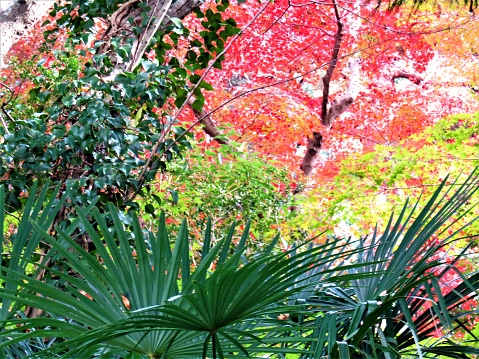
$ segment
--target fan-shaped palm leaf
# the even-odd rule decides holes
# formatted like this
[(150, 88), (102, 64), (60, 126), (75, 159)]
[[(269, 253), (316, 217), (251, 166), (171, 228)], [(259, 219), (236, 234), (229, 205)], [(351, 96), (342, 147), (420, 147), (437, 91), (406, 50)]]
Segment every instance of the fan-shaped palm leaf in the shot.
[[(172, 246), (166, 230), (165, 217), (161, 216), (157, 234), (143, 231), (136, 216), (132, 215), (131, 231), (121, 222), (117, 209), (110, 205), (108, 214), (114, 223), (110, 226), (96, 207), (90, 213), (77, 208), (79, 219), (97, 250), (96, 254), (88, 253), (65, 232), (58, 229), (59, 238), (53, 238), (38, 224), (32, 224), (53, 249), (48, 255), (63, 258), (56, 268), (44, 268), (55, 281), (41, 281), (24, 274), (17, 274), (13, 268), (2, 268), (12, 287), (0, 290), (0, 297), (20, 305), (29, 305), (44, 310), (50, 317), (14, 319), (4, 322), (12, 328), (4, 332), (4, 338), (9, 338), (9, 343), (4, 342), (3, 347), (37, 337), (57, 337), (69, 340), (57, 343), (46, 351), (37, 353), (36, 357), (78, 355), (82, 357), (109, 355), (142, 354), (152, 358), (190, 358), (212, 356), (224, 357), (226, 353), (236, 353), (241, 356), (256, 352), (304, 352), (303, 343), (313, 340), (298, 336), (285, 337), (277, 333), (291, 332), (290, 324), (275, 318), (281, 314), (298, 310), (287, 304), (288, 298), (310, 285), (309, 273), (317, 275), (312, 269), (315, 264), (338, 261), (344, 254), (341, 242), (332, 242), (299, 252), (288, 252), (275, 255), (269, 251), (250, 262), (244, 261), (243, 252), (247, 234), (246, 230), (233, 254), (229, 256), (234, 230), (210, 249), (210, 227), (206, 231), (201, 260), (196, 268), (191, 268), (188, 232), (184, 221)], [(332, 281), (349, 279), (326, 274), (336, 269), (323, 266), (325, 277)], [(297, 326), (294, 330), (299, 333), (310, 328)], [(287, 347), (280, 345), (286, 341), (297, 345)], [(214, 262), (217, 268), (211, 273), (210, 268)]]
[[(373, 246), (366, 246), (364, 240), (360, 241), (361, 255), (357, 255), (357, 262), (364, 264), (352, 270), (358, 275), (365, 274), (357, 279), (334, 287), (320, 287), (316, 297), (310, 297), (309, 302), (324, 314), (315, 321), (316, 330), (314, 334), (319, 341), (313, 345), (315, 359), (326, 354), (332, 357), (347, 357), (398, 358), (401, 352), (425, 357), (439, 355), (462, 358), (467, 353), (479, 354), (477, 349), (453, 343), (444, 339), (426, 340), (435, 336), (439, 327), (449, 331), (456, 327), (461, 315), (453, 314), (453, 309), (466, 300), (477, 295), (479, 284), (476, 274), (460, 277), (460, 283), (453, 284), (446, 295), (440, 289), (446, 285), (443, 278), (448, 269), (454, 268), (454, 263), (446, 264), (436, 255), (457, 238), (457, 234), (469, 224), (467, 223), (457, 228), (457, 221), (449, 221), (479, 188), (479, 178), (476, 171), (452, 194), (450, 189), (444, 193), (445, 180), (423, 209), (414, 217), (418, 204), (410, 214), (406, 215), (407, 203), (394, 224), (392, 216), (382, 235), (375, 232), (371, 240)], [(439, 238), (435, 243), (427, 245), (432, 236)], [(365, 276), (376, 272), (377, 276)], [(467, 313), (474, 315), (474, 310)]]

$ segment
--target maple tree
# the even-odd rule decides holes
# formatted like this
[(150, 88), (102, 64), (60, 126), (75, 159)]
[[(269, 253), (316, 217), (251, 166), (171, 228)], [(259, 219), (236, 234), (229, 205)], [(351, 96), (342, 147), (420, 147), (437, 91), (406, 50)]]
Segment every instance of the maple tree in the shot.
[[(195, 113), (197, 119), (185, 118), (187, 125), (207, 117), (230, 131), (229, 123), (238, 132), (230, 137), (244, 143), (250, 151), (256, 151), (289, 167), (292, 173), (293, 182), (312, 190), (305, 195), (307, 224), (300, 218), (296, 224), (324, 228), (341, 221), (341, 207), (352, 205), (340, 202), (363, 197), (366, 188), (371, 200), (366, 212), (364, 206), (358, 205), (348, 218), (360, 218), (367, 212), (370, 218), (357, 227), (366, 233), (392, 206), (382, 206), (385, 200), (375, 205), (377, 186), (352, 186), (347, 182), (349, 162), (342, 159), (360, 157), (363, 153), (400, 148), (421, 148), (425, 142), (414, 141), (411, 136), (421, 132), (442, 118), (455, 113), (473, 113), (479, 109), (475, 88), (477, 81), (477, 21), (475, 16), (457, 8), (445, 10), (446, 4), (429, 5), (414, 13), (405, 7), (391, 12), (378, 10), (372, 4), (355, 7), (351, 4), (338, 3), (338, 9), (346, 30), (341, 42), (340, 55), (330, 88), (330, 101), (343, 97), (351, 86), (348, 59), (352, 53), (360, 60), (359, 93), (350, 108), (336, 120), (329, 131), (321, 126), (324, 101), (324, 80), (338, 28), (334, 13), (334, 4), (294, 4), (284, 1), (264, 9), (257, 21), (235, 42), (222, 65), (223, 69), (210, 72), (206, 79), (214, 85), (215, 92), (207, 94), (205, 111)], [(301, 177), (300, 168), (307, 143), (307, 136), (319, 139), (321, 143), (318, 173), (312, 181)], [(246, 23), (261, 5), (251, 3), (230, 9), (239, 23)], [(423, 177), (425, 184), (429, 175), (439, 174), (424, 167), (413, 169), (417, 178)], [(374, 155), (366, 156), (360, 167), (371, 161)], [(385, 181), (393, 192), (395, 187), (393, 179)], [(192, 29), (197, 25), (197, 20), (189, 19)], [(417, 195), (422, 187), (417, 188), (409, 194)], [(310, 218), (319, 219), (314, 225)], [(405, 186), (414, 185), (410, 180)]]
[[(372, 4), (355, 8), (353, 4), (294, 4), (284, 1), (265, 9), (258, 21), (235, 42), (220, 71), (212, 71), (207, 78), (217, 90), (207, 98), (208, 108), (216, 112), (211, 115), (219, 124), (232, 123), (238, 131), (240, 140), (248, 142), (251, 147), (296, 169), (302, 158), (295, 149), (306, 148), (306, 136), (314, 138), (313, 132), (322, 134), (321, 170), (317, 180), (325, 182), (338, 171), (334, 164), (345, 154), (373, 150), (376, 144), (394, 144), (425, 128), (448, 114), (478, 111), (478, 106), (470, 87), (477, 82), (474, 56), (478, 45), (470, 39), (477, 27), (474, 16), (460, 11), (441, 12), (441, 7), (411, 14), (406, 8), (391, 12), (377, 11)], [(349, 95), (355, 100), (347, 112), (334, 123), (330, 132), (321, 129), (321, 123), (331, 126), (323, 114), (342, 98)], [(443, 36), (444, 32), (450, 33), (451, 42), (456, 42), (454, 62), (462, 68), (454, 68), (449, 73), (450, 66)], [(361, 73), (358, 80), (348, 67), (348, 57), (353, 54), (360, 59)], [(234, 8), (239, 18), (248, 19), (259, 5), (250, 3), (248, 9)], [(338, 18), (346, 29), (338, 41)], [(331, 84), (330, 60), (337, 61)], [(443, 79), (438, 73), (438, 66), (445, 68)], [(340, 53), (330, 54), (336, 45)], [(333, 11), (335, 7), (338, 11), (336, 18)]]
[[(208, 23), (217, 21), (213, 5), (198, 19), (189, 16), (182, 24), (159, 18), (160, 27), (178, 24), (171, 42), (162, 43), (161, 50), (156, 55), (161, 59), (167, 54), (187, 64), (184, 69), (179, 68), (173, 73), (186, 77), (175, 85), (177, 112), (167, 104), (166, 113), (176, 112), (174, 119), (182, 112), (185, 102), (193, 106), (193, 111), (208, 133), (214, 136), (220, 133), (214, 124), (232, 123), (239, 134), (232, 139), (246, 143), (249, 150), (256, 150), (289, 166), (297, 172), (304, 153), (313, 154), (301, 167), (310, 175), (316, 163), (322, 168), (315, 180), (326, 184), (337, 172), (339, 160), (349, 153), (373, 150), (376, 144), (394, 144), (433, 123), (440, 117), (455, 112), (475, 112), (478, 103), (472, 99), (468, 85), (474, 86), (475, 78), (464, 78), (473, 72), (474, 62), (469, 58), (477, 52), (473, 42), (474, 16), (467, 14), (460, 8), (444, 11), (445, 4), (438, 4), (415, 13), (405, 8), (388, 12), (376, 9), (374, 4), (347, 4), (339, 2), (328, 4), (296, 4), (283, 1), (271, 6), (250, 3), (228, 8), (229, 2), (219, 6), (220, 11), (228, 11), (236, 20), (223, 28)], [(84, 10), (73, 1), (65, 10), (93, 15), (89, 19), (78, 18), (69, 36), (87, 41), (90, 37), (82, 33), (94, 18), (103, 18), (110, 22), (110, 27), (101, 26), (95, 36), (102, 41), (96, 51), (96, 61), (112, 50), (111, 39), (119, 51), (130, 51), (126, 42), (128, 31), (113, 39), (109, 34), (137, 22), (151, 10), (141, 10), (134, 1), (116, 8), (109, 6)], [(460, 35), (461, 40), (455, 50), (462, 68), (459, 79), (446, 84), (441, 79), (428, 80), (438, 64), (444, 63), (451, 48), (437, 38), (447, 30), (455, 39)], [(216, 90), (206, 97), (207, 106), (203, 109), (204, 93), (193, 87), (189, 93), (183, 86), (199, 80), (204, 70), (190, 66), (216, 52), (222, 59), (222, 70), (206, 69), (206, 79)], [(135, 67), (143, 53), (140, 48), (132, 61), (123, 60), (107, 65), (112, 68), (126, 66)], [(245, 28), (240, 37), (229, 43), (226, 53), (224, 40), (238, 32), (233, 28), (236, 21)], [(146, 155), (146, 165), (140, 173), (139, 184), (144, 182), (148, 166), (159, 163)], [(144, 106), (129, 111), (139, 118), (146, 114)], [(447, 90), (461, 91), (455, 101)], [(308, 142), (307, 137), (311, 139), (312, 150), (304, 151)], [(321, 129), (320, 122), (332, 129), (326, 133)], [(205, 51), (198, 47), (202, 42), (213, 52)], [(58, 33), (58, 28), (50, 26), (48, 34)], [(63, 14), (60, 23), (65, 23), (69, 15)], [(218, 140), (228, 144), (228, 139), (221, 135)], [(187, 4), (189, 12), (198, 4)], [(425, 98), (436, 98), (433, 106)], [(200, 87), (212, 88), (200, 81)], [(183, 6), (182, 18), (188, 13)], [(254, 63), (253, 69), (244, 65)], [(203, 30), (203, 23), (209, 30)]]

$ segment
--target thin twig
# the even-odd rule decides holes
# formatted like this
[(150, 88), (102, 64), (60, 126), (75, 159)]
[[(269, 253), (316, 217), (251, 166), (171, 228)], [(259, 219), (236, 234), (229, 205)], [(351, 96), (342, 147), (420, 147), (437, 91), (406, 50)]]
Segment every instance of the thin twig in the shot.
[[(1, 108), (3, 113), (6, 115), (9, 120), (13, 123), (15, 122), (11, 115), (8, 112), (5, 107), (6, 106), (9, 104), (12, 99), (14, 95), (14, 93), (12, 89), (8, 86), (2, 82), (0, 82), (0, 86), (1, 85), (10, 91), (10, 97), (7, 102), (2, 102)], [(8, 127), (3, 117), (1, 115), (0, 117), (1, 121), (5, 131), (8, 134), (10, 134)]]
[(361, 138), (374, 143), (378, 145), (382, 145), (382, 143), (380, 142), (364, 136), (354, 132), (349, 132), (349, 131), (345, 133), (347, 135), (360, 137)]
[(145, 29), (141, 34), (138, 39), (133, 59), (128, 65), (129, 71), (133, 71), (139, 64), (144, 53), (150, 42), (150, 41), (158, 30), (170, 7), (172, 3), (172, 0), (165, 0), (160, 9), (157, 9), (158, 5), (158, 2), (155, 3), (155, 7), (153, 9), (150, 13), (150, 17), (147, 25)]
[(329, 100), (329, 93), (330, 83), (332, 76), (337, 64), (338, 60), (339, 53), (343, 36), (343, 25), (339, 14), (338, 7), (335, 0), (333, 1), (334, 7), (334, 11), (336, 18), (337, 30), (335, 36), (335, 40), (334, 44), (333, 51), (329, 65), (325, 75), (322, 80), (323, 80), (323, 94), (321, 112), (321, 117), (322, 121), (325, 126), (329, 126), (331, 124), (327, 123), (327, 116)]
[(390, 145), (390, 141), (386, 138), (378, 128), (372, 121), (370, 124), (379, 134), (385, 141), (387, 145)]
[(270, 103), (270, 101), (269, 101), (262, 105), (262, 106), (250, 124), (245, 128), (244, 129), (242, 134), (235, 140), (238, 141), (244, 136), (246, 132), (256, 121), (263, 111), (265, 107), (269, 105)]
[[(138, 189), (134, 190), (134, 192), (127, 195), (126, 202), (131, 201), (137, 194), (144, 182), (146, 173), (148, 169), (155, 166), (159, 159), (153, 162), (153, 155), (157, 152), (167, 133), (169, 133), (174, 124), (185, 107), (186, 107), (194, 93), (199, 87), (217, 60), (227, 52), (234, 42), (246, 29), (250, 27), (263, 12), (270, 3), (269, 0), (258, 12), (240, 31), (240, 32), (233, 37), (228, 45), (218, 54), (213, 58), (201, 77), (197, 83), (192, 87), (183, 103), (178, 110), (173, 118), (171, 118), (167, 127), (163, 132), (150, 153), (146, 162), (138, 178)], [(209, 115), (212, 113), (209, 113), (198, 120), (198, 123)]]

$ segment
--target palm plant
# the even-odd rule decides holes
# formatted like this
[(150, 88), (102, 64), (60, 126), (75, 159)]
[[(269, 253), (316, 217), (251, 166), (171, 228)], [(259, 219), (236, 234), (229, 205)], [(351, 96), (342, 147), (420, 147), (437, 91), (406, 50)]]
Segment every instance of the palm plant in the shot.
[[(479, 285), (478, 274), (462, 275), (449, 293), (442, 294), (446, 270), (457, 269), (454, 261), (447, 264), (436, 254), (452, 242), (462, 228), (456, 228), (450, 235), (448, 221), (479, 187), (479, 178), (475, 173), (454, 193), (441, 194), (445, 181), (418, 216), (406, 215), (406, 205), (395, 222), (391, 219), (381, 236), (376, 230), (369, 244), (364, 239), (357, 242), (334, 240), (277, 254), (273, 250), (277, 237), (264, 252), (249, 261), (244, 254), (248, 233), (247, 227), (238, 242), (234, 243), (234, 228), (221, 240), (213, 245), (210, 224), (205, 230), (200, 262), (192, 267), (187, 227), (184, 221), (174, 241), (168, 234), (164, 215), (160, 215), (157, 233), (143, 230), (137, 217), (133, 213), (131, 227), (122, 223), (119, 211), (110, 204), (107, 215), (93, 207), (77, 209), (78, 219), (66, 230), (48, 231), (48, 222), (28, 215), (29, 235), (36, 238), (27, 251), (28, 242), (19, 243), (11, 257), (23, 263), (20, 267), (11, 260), (0, 267), (4, 286), (0, 289), (4, 328), (0, 335), (0, 347), (7, 358), (52, 358), (56, 357), (151, 358), (194, 358), (259, 357), (296, 358), (347, 357), (395, 358), (405, 354), (413, 357), (444, 356), (460, 358), (479, 353), (479, 349), (456, 343), (449, 337), (435, 338), (438, 326), (449, 332), (462, 325), (461, 319), (475, 311), (460, 312), (456, 310), (463, 301), (476, 295)], [(40, 238), (51, 248), (38, 270), (46, 273), (44, 280), (24, 271)], [(77, 227), (87, 232), (97, 250), (89, 254), (71, 237)], [(41, 309), (45, 315), (35, 318), (24, 317), (21, 311), (25, 305)], [(441, 239), (427, 245), (434, 236)], [(46, 212), (53, 207), (45, 206)]]
[[(35, 221), (37, 225), (48, 230), (53, 224), (58, 213), (64, 204), (66, 197), (64, 196), (59, 199), (50, 195), (48, 181), (41, 191), (37, 193), (38, 187), (36, 183), (30, 190), (31, 194), (24, 205), (23, 214), (18, 220), (18, 227), (15, 233), (9, 237), (5, 235), (7, 231), (5, 214), (9, 212), (6, 204), (7, 200), (4, 186), (0, 186), (0, 246), (2, 255), (0, 261), (2, 270), (1, 275), (4, 290), (12, 292), (18, 288), (15, 282), (19, 275), (24, 275), (31, 270), (32, 257), (41, 257), (44, 253), (39, 245), (42, 238), (41, 234), (34, 230), (32, 221)], [(22, 353), (34, 353), (37, 347), (47, 347), (50, 343), (41, 341), (35, 341), (31, 343), (24, 342), (17, 346), (7, 345), (10, 339), (5, 336), (5, 328), (3, 326), (1, 336), (4, 347), (4, 356), (13, 358), (18, 356)], [(0, 321), (5, 322), (11, 320), (21, 308), (21, 304), (9, 298), (2, 298), (0, 310)], [(72, 233), (73, 226), (66, 228), (66, 233)], [(59, 193), (59, 186), (52, 192)], [(16, 216), (12, 212), (10, 216)], [(3, 268), (8, 269), (3, 272)]]
[[(477, 296), (479, 287), (479, 273), (462, 274), (455, 265), (468, 249), (448, 260), (444, 254), (468, 223), (458, 227), (458, 222), (468, 211), (455, 220), (451, 220), (468, 201), (472, 195), (479, 187), (479, 177), (476, 171), (453, 194), (451, 189), (444, 192), (446, 178), (424, 208), (416, 216), (417, 202), (410, 214), (406, 216), (407, 202), (395, 223), (392, 215), (382, 235), (375, 231), (370, 241), (371, 245), (366, 245), (366, 239), (358, 241), (360, 252), (356, 261), (360, 265), (348, 271), (359, 275), (358, 279), (327, 286), (318, 283), (317, 291), (305, 301), (316, 310), (322, 312), (322, 316), (313, 316), (315, 331), (312, 336), (319, 340), (313, 344), (314, 355), (306, 354), (304, 358), (318, 358), (322, 356), (348, 358), (396, 358), (407, 355), (414, 357), (441, 357), (464, 358), (469, 354), (479, 354), (478, 349), (455, 343), (450, 334), (457, 328), (468, 330), (461, 320), (477, 314), (477, 310), (457, 311), (461, 304)], [(447, 283), (446, 274), (455, 271), (459, 280), (453, 283)]]
[[(27, 357), (113, 357), (186, 358), (227, 357), (234, 353), (238, 357), (247, 357), (256, 353), (304, 353), (304, 343), (312, 340), (299, 335), (283, 336), (284, 332), (291, 332), (292, 325), (277, 318), (282, 314), (298, 311), (294, 305), (287, 305), (287, 299), (308, 286), (308, 274), (313, 266), (340, 259), (345, 253), (339, 253), (341, 242), (331, 242), (299, 252), (272, 253), (277, 237), (266, 251), (249, 262), (243, 254), (248, 234), (247, 227), (238, 243), (233, 246), (234, 228), (217, 244), (212, 245), (210, 224), (206, 230), (200, 259), (195, 268), (191, 266), (188, 232), (184, 221), (172, 245), (166, 227), (164, 214), (160, 218), (157, 234), (143, 230), (137, 217), (132, 214), (132, 224), (129, 229), (120, 219), (118, 210), (110, 204), (108, 215), (112, 220), (112, 225), (98, 209), (77, 209), (78, 222), (88, 234), (96, 249), (96, 254), (89, 253), (75, 242), (70, 233), (57, 228), (58, 237), (52, 237), (41, 223), (29, 222), (52, 249), (45, 257), (44, 264), (54, 258), (55, 266), (38, 265), (46, 274), (42, 280), (7, 265), (1, 267), (3, 280), (7, 283), (0, 291), (4, 309), (9, 315), (4, 317), (1, 347), (7, 353), (9, 348), (16, 347), (18, 352), (33, 345), (31, 340), (44, 342), (57, 337), (49, 346), (39, 346), (36, 353), (29, 352)], [(44, 315), (35, 319), (16, 314), (22, 307), (28, 305), (42, 310)], [(330, 275), (335, 269), (325, 267), (325, 278), (332, 282), (342, 277)], [(310, 329), (295, 324), (294, 333), (301, 333)], [(28, 263), (28, 258), (19, 250), (17, 256)]]

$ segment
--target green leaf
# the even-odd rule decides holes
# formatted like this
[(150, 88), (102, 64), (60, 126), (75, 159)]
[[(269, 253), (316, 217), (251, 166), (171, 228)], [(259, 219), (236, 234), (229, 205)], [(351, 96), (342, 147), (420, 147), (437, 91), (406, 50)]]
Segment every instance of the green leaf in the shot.
[(68, 94), (68, 95), (62, 98), (62, 102), (65, 106), (70, 107), (75, 103), (76, 97), (74, 94)]
[(212, 85), (204, 81), (202, 81), (199, 87), (204, 89), (208, 91), (214, 91), (214, 89)]
[(170, 18), (170, 19), (176, 27), (182, 27), (182, 23), (180, 19), (178, 18)]
[(168, 189), (168, 191), (171, 195), (172, 199), (172, 203), (175, 205), (178, 204), (179, 196), (177, 191), (172, 189)]
[(186, 55), (186, 59), (191, 62), (194, 62), (196, 60), (197, 56), (196, 52), (192, 50), (189, 50)]
[(145, 207), (145, 212), (150, 214), (153, 215), (155, 214), (155, 209), (153, 205), (149, 204), (148, 203)]
[(195, 110), (201, 112), (203, 109), (205, 99), (203, 95), (199, 96), (197, 95), (194, 102), (192, 103), (191, 107)]
[(198, 82), (201, 78), (201, 76), (197, 74), (194, 74), (190, 76), (190, 82), (194, 84), (197, 84)]
[(177, 108), (179, 108), (183, 105), (186, 100), (186, 99), (188, 92), (184, 89), (179, 89), (177, 92), (177, 96), (175, 100), (175, 104)]
[(64, 95), (66, 91), (70, 84), (69, 82), (62, 82), (64, 83), (57, 84), (55, 88), (58, 93), (62, 95)]

